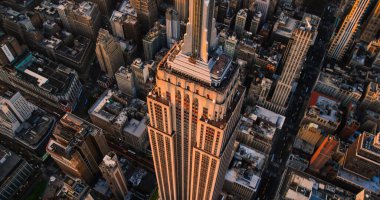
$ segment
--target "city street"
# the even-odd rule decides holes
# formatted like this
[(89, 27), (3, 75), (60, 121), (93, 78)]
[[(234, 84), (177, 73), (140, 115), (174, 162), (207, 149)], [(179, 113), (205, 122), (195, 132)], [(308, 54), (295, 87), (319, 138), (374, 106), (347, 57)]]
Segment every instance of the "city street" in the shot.
[(327, 46), (332, 34), (331, 28), (335, 22), (335, 18), (331, 16), (333, 12), (327, 10), (327, 6), (326, 6), (321, 17), (321, 22), (318, 31), (319, 33), (315, 41), (315, 43), (310, 49), (299, 80), (297, 88), (288, 109), (286, 116), (286, 120), (282, 129), (273, 137), (272, 150), (269, 158), (267, 170), (263, 174), (256, 199), (266, 199), (270, 200), (274, 198), (280, 182), (281, 180), (282, 174), (286, 167), (286, 162), (288, 157), (291, 152), (292, 145), (297, 134), (300, 121), (303, 117), (306, 110), (310, 94), (317, 79), (325, 57)]

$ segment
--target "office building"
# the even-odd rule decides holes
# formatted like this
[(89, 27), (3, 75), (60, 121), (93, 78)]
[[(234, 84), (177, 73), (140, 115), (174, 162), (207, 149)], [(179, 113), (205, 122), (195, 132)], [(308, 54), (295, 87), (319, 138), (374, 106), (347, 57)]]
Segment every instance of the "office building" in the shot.
[(180, 39), (181, 36), (180, 31), (180, 18), (179, 13), (175, 10), (171, 8), (168, 8), (165, 15), (166, 17), (166, 37), (167, 47), (170, 48), (172, 47), (174, 43), (177, 43)]
[(153, 60), (156, 53), (162, 48), (167, 45), (166, 40), (166, 30), (164, 26), (163, 26), (158, 22), (156, 22), (153, 28), (149, 30), (149, 32), (144, 36), (143, 41), (143, 47), (145, 58), (146, 61), (151, 60)]
[(179, 13), (180, 19), (182, 22), (187, 23), (189, 19), (189, 0), (174, 0), (174, 4), (175, 10)]
[(106, 73), (109, 77), (113, 77), (116, 72), (120, 67), (125, 65), (124, 60), (123, 53), (120, 45), (116, 39), (116, 38), (111, 35), (108, 31), (104, 29), (100, 29), (99, 32), (96, 45), (96, 54), (102, 71)]
[(135, 82), (131, 67), (125, 67), (123, 66), (119, 68), (120, 69), (116, 72), (115, 76), (118, 87), (119, 90), (123, 93), (129, 96), (134, 97), (136, 96), (136, 89)]
[(377, 2), (369, 17), (368, 21), (365, 23), (360, 39), (365, 42), (369, 43), (374, 40), (378, 39), (380, 28), (378, 21), (380, 20), (380, 3), (378, 0)]
[(250, 25), (250, 32), (254, 35), (256, 35), (259, 29), (260, 23), (261, 23), (261, 19), (262, 15), (260, 11), (256, 11), (258, 12), (255, 12)]
[(2, 65), (6, 65), (10, 64), (14, 61), (17, 60), (18, 57), (22, 55), (22, 54), (25, 50), (25, 48), (21, 46), (17, 40), (17, 39), (12, 36), (6, 36), (1, 39), (0, 46), (1, 50), (0, 51), (0, 64)]
[(124, 23), (124, 28), (125, 38), (128, 39), (132, 39), (137, 43), (141, 43), (140, 39), (142, 38), (140, 29), (141, 31), (140, 25), (138, 21), (137, 17), (129, 15), (128, 15), (125, 20)]
[(138, 20), (140, 24), (142, 24), (141, 28), (143, 32), (144, 33), (148, 32), (148, 30), (154, 26), (154, 24), (158, 19), (158, 8), (157, 1), (155, 0), (131, 0), (131, 5), (135, 8), (137, 15)]
[(370, 3), (370, 0), (355, 0), (354, 4), (351, 9), (351, 10), (345, 18), (338, 32), (335, 34), (330, 47), (328, 51), (328, 57), (338, 61), (341, 61), (344, 56), (345, 56), (353, 41), (361, 20)]
[(0, 6), (0, 14), (2, 17), (2, 27), (5, 32), (9, 35), (10, 35), (14, 36), (17, 40), (26, 43), (29, 41), (28, 35), (27, 33), (35, 30), (35, 28), (31, 18), (25, 14), (19, 12), (12, 9), (11, 8), (2, 6), (1, 8)]
[(285, 113), (289, 102), (292, 96), (292, 88), (295, 83), (298, 79), (304, 62), (308, 51), (311, 45), (313, 45), (315, 39), (317, 35), (317, 30), (319, 25), (320, 19), (319, 17), (305, 13), (303, 17), (302, 21), (297, 22), (297, 28), (293, 31), (291, 39), (287, 46), (286, 54), (283, 59), (283, 69), (279, 79), (276, 83), (275, 89), (273, 94), (269, 101), (265, 102), (264, 107), (270, 110), (283, 114)]
[(2, 138), (6, 141), (9, 140), (21, 145), (31, 152), (39, 159), (44, 159), (46, 152), (44, 148), (48, 141), (54, 127), (56, 121), (54, 117), (29, 102), (18, 92), (7, 90), (0, 97), (0, 134), (7, 136), (6, 138)]
[(68, 113), (62, 117), (55, 127), (53, 134), (54, 138), (51, 138), (46, 148), (47, 151), (64, 173), (73, 177), (82, 179), (88, 183), (93, 183), (99, 173), (99, 169), (98, 166), (102, 160), (102, 159), (109, 151), (102, 129), (95, 126), (74, 115)]
[(89, 0), (92, 2), (98, 5), (100, 12), (103, 16), (108, 18), (109, 16), (112, 12), (114, 5), (115, 5), (115, 1), (113, 0)]
[[(136, 30), (138, 33), (139, 29), (137, 23), (137, 14), (135, 9), (132, 6), (129, 1), (125, 0), (123, 0), (118, 10), (114, 10), (112, 14), (110, 19), (110, 23), (112, 28), (113, 35), (119, 38), (125, 39), (127, 40), (132, 38), (137, 39), (137, 38), (135, 34)], [(128, 28), (128, 26), (135, 26), (135, 28)], [(132, 21), (135, 21), (136, 23), (132, 23)], [(130, 20), (133, 19), (135, 20)]]
[(238, 42), (238, 38), (237, 40), (236, 35), (231, 35), (233, 36), (229, 36), (225, 41), (224, 44), (224, 50), (225, 54), (232, 58), (235, 58), (235, 54), (236, 48)]
[(346, 153), (344, 165), (343, 164), (344, 169), (356, 175), (365, 179), (371, 179), (374, 177), (379, 175), (380, 171), (380, 134), (378, 133), (374, 135), (366, 132), (364, 132), (356, 139), (354, 143), (349, 146)]
[(240, 9), (236, 15), (235, 26), (234, 30), (237, 35), (238, 36), (240, 37), (244, 35), (245, 31), (246, 22), (248, 15), (248, 10), (246, 9)]
[(286, 200), (290, 199), (299, 200), (322, 199), (355, 199), (355, 194), (347, 190), (345, 190), (339, 187), (303, 172), (301, 172), (291, 168), (286, 168), (282, 176), (278, 189), (277, 188), (275, 199), (282, 200)]
[(127, 183), (123, 172), (120, 166), (117, 155), (113, 152), (109, 152), (103, 159), (103, 160), (99, 166), (100, 170), (101, 171), (103, 176), (106, 180), (109, 186), (110, 187), (114, 197), (117, 200), (124, 200), (128, 192)]
[(0, 166), (1, 170), (0, 177), (0, 199), (11, 199), (16, 198), (16, 194), (20, 192), (24, 192), (22, 188), (24, 187), (28, 187), (28, 183), (27, 180), (33, 175), (35, 168), (34, 170), (33, 166), (13, 152), (7, 149), (0, 145)]
[(221, 191), (232, 152), (233, 145), (236, 135), (234, 131), (239, 119), (245, 88), (238, 85), (239, 68), (234, 64), (229, 56), (222, 54), (211, 58), (212, 52), (217, 44), (213, 1), (195, 0), (197, 1), (189, 1), (189, 20), (183, 43), (177, 45), (170, 50), (158, 67), (155, 89), (148, 96), (148, 108), (150, 119), (148, 130), (159, 190), (160, 197), (164, 199), (217, 199)]
[(315, 172), (319, 172), (332, 157), (332, 156), (335, 152), (336, 151), (339, 144), (339, 139), (329, 135), (328, 136), (324, 138), (324, 139), (320, 145), (314, 153), (310, 160), (310, 164), (309, 169)]
[[(203, 1), (190, 1), (189, 8), (189, 22), (187, 25), (186, 33), (184, 36), (184, 42), (182, 46), (182, 55), (190, 56), (200, 60), (204, 62), (205, 66), (209, 60), (209, 52), (215, 50), (217, 43), (217, 32), (215, 27), (214, 8), (214, 1), (206, 3), (206, 5), (203, 4)], [(203, 6), (198, 6), (202, 4)], [(203, 80), (203, 78), (199, 80)]]
[(76, 72), (62, 65), (60, 65), (38, 54), (31, 54), (29, 53), (19, 59), (11, 66), (0, 66), (0, 79), (5, 82), (10, 84), (15, 88), (26, 93), (30, 96), (49, 105), (65, 111), (71, 111), (76, 108), (77, 101), (82, 91), (82, 86), (79, 80), (79, 78)]
[(251, 199), (257, 191), (261, 181), (261, 176), (266, 166), (266, 163), (268, 159), (267, 155), (264, 154), (256, 150), (240, 144), (236, 150), (231, 162), (230, 167), (227, 171), (225, 178), (225, 182), (223, 188), (223, 190), (234, 197), (234, 199)]
[(267, 16), (269, 13), (269, 9), (271, 5), (272, 1), (276, 1), (274, 0), (255, 0), (254, 3), (255, 9), (256, 11), (260, 11), (262, 15), (261, 18), (262, 21), (266, 21), (267, 17)]
[(152, 60), (144, 62), (139, 58), (136, 58), (130, 66), (132, 71), (133, 77), (134, 78), (137, 91), (137, 96), (142, 99), (144, 99), (150, 90), (149, 89), (149, 85), (147, 84), (151, 76), (149, 70), (150, 72), (149, 68), (151, 68), (156, 64)]
[(90, 39), (86, 37), (79, 35), (74, 37), (70, 32), (63, 31), (56, 35), (52, 36), (48, 38), (43, 38), (36, 46), (37, 50), (46, 56), (53, 59), (56, 61), (68, 66), (76, 71), (81, 79), (87, 79), (89, 75), (90, 68), (90, 64), (93, 60), (93, 52), (95, 48), (94, 42)]
[(314, 90), (328, 96), (340, 101), (343, 106), (347, 106), (350, 103), (359, 103), (360, 99), (362, 95), (362, 91), (358, 88), (363, 88), (363, 85), (354, 81), (352, 77), (343, 75), (349, 72), (342, 70), (334, 70), (330, 68), (321, 72), (314, 87)]
[(100, 11), (98, 5), (92, 2), (87, 1), (83, 1), (83, 2), (79, 4), (75, 2), (69, 1), (65, 1), (57, 7), (58, 13), (63, 25), (65, 29), (76, 34), (85, 36), (94, 40), (97, 38), (97, 34), (99, 29), (101, 25)]

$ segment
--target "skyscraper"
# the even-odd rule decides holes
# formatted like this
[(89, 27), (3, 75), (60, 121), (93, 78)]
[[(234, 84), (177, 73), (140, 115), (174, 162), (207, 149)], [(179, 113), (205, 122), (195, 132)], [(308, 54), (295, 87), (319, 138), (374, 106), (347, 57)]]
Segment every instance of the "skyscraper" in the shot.
[(355, 34), (358, 29), (360, 21), (368, 6), (370, 2), (370, 0), (355, 0), (355, 2), (348, 15), (346, 16), (344, 21), (339, 30), (335, 35), (333, 39), (330, 47), (328, 51), (328, 57), (329, 57), (338, 61), (340, 61), (343, 57), (348, 49), (349, 49)]
[(100, 13), (98, 5), (92, 2), (84, 1), (79, 4), (75, 2), (67, 1), (57, 7), (57, 10), (60, 18), (65, 29), (74, 33), (88, 37), (92, 39), (96, 39), (98, 31), (101, 25)]
[(113, 77), (116, 72), (119, 68), (125, 64), (124, 62), (123, 53), (121, 48), (118, 42), (115, 37), (112, 36), (108, 31), (104, 29), (100, 29), (99, 32), (96, 45), (96, 54), (102, 71), (106, 73), (109, 77)]
[(225, 40), (224, 46), (224, 50), (225, 54), (226, 54), (232, 58), (234, 58), (236, 46), (237, 46), (238, 41), (236, 37), (236, 35), (233, 35), (229, 37)]
[(369, 43), (377, 38), (375, 37), (378, 36), (380, 30), (380, 26), (379, 22), (380, 20), (380, 1), (377, 1), (376, 5), (371, 14), (366, 24), (365, 25), (360, 39), (368, 43)]
[(184, 22), (188, 22), (189, 14), (189, 0), (174, 0), (175, 9), (178, 11), (180, 18), (180, 20)]
[(257, 32), (261, 21), (261, 17), (262, 15), (260, 11), (256, 11), (258, 12), (255, 12), (250, 25), (250, 32), (255, 35)]
[(102, 15), (107, 16), (109, 16), (111, 14), (113, 7), (115, 3), (115, 1), (113, 0), (89, 0), (92, 1), (92, 2), (97, 4)]
[(255, 8), (256, 11), (260, 11), (262, 14), (261, 19), (262, 21), (266, 21), (267, 16), (269, 11), (269, 9), (271, 5), (271, 0), (255, 0), (254, 4)]
[(186, 200), (191, 199), (216, 199), (221, 191), (225, 174), (228, 167), (231, 156), (233, 144), (236, 136), (234, 130), (239, 119), (245, 88), (238, 85), (239, 68), (229, 56), (218, 51), (213, 52), (217, 42), (216, 37), (215, 20), (213, 16), (214, 8), (214, 1), (202, 0), (190, 1), (189, 16), (184, 42), (173, 47), (159, 64), (154, 90), (149, 94), (147, 100), (150, 119), (148, 130), (159, 190), (160, 197), (165, 200), (182, 199)]
[(246, 9), (240, 9), (236, 16), (235, 27), (235, 31), (238, 36), (242, 36), (245, 30), (246, 20), (247, 20), (248, 10)]
[(131, 0), (132, 5), (136, 10), (138, 19), (141, 25), (142, 24), (143, 24), (142, 28), (144, 32), (146, 32), (151, 28), (152, 28), (154, 24), (157, 20), (158, 16), (158, 8), (156, 0)]
[(2, 96), (0, 96), (0, 132), (11, 137), (15, 134), (16, 129), (18, 129), (21, 124), (25, 121), (31, 116), (33, 111), (36, 110), (36, 106), (33, 105), (27, 101), (25, 99), (19, 92), (15, 93), (6, 93)]
[(179, 41), (181, 35), (180, 34), (180, 18), (179, 14), (175, 9), (169, 8), (166, 12), (166, 25), (167, 47), (171, 48), (173, 44)]
[(99, 166), (100, 170), (101, 171), (103, 176), (106, 180), (108, 184), (110, 187), (115, 199), (119, 200), (123, 200), (125, 196), (126, 196), (128, 191), (127, 187), (127, 183), (125, 179), (125, 177), (122, 170), (121, 169), (117, 156), (114, 152), (109, 152), (103, 159), (103, 160)]
[(91, 183), (95, 180), (95, 176), (100, 172), (98, 166), (102, 160), (102, 159), (109, 151), (102, 129), (99, 128), (71, 114), (67, 114), (61, 118), (61, 119), (55, 128), (53, 134), (55, 138), (51, 138), (46, 148), (46, 150), (51, 156), (62, 170), (65, 173), (71, 176), (85, 180), (87, 183)]
[(306, 57), (306, 55), (311, 45), (313, 44), (317, 34), (317, 29), (319, 25), (320, 19), (319, 17), (312, 15), (306, 13), (303, 17), (302, 21), (298, 21), (297, 28), (293, 31), (291, 39), (288, 43), (287, 48), (285, 55), (283, 59), (283, 69), (279, 79), (276, 84), (276, 86), (272, 97), (271, 98), (270, 102), (265, 102), (263, 106), (271, 110), (283, 114), (286, 112), (288, 102), (291, 96), (292, 85), (299, 77), (301, 69)]

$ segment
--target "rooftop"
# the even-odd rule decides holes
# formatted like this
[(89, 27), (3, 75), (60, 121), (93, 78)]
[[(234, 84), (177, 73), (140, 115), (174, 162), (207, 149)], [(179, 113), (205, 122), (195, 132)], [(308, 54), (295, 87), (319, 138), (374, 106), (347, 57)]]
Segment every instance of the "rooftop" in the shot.
[(295, 170), (291, 168), (287, 168), (283, 175), (278, 192), (278, 195), (281, 197), (278, 199), (295, 199), (299, 200), (320, 199), (355, 199), (355, 195), (349, 191), (345, 190), (334, 185), (319, 179), (310, 175), (306, 173)]
[(50, 140), (47, 146), (47, 150), (54, 153), (69, 159), (71, 158), (71, 154), (73, 153), (76, 146), (80, 146), (83, 142), (84, 139), (90, 135), (96, 134), (101, 132), (102, 130), (86, 121), (74, 115), (68, 113), (63, 116), (57, 124), (54, 130), (53, 134), (56, 139), (50, 139)]
[(89, 114), (97, 117), (105, 121), (110, 124), (121, 128), (125, 134), (126, 133), (135, 135), (136, 137), (140, 137), (144, 132), (146, 128), (148, 121), (147, 116), (146, 118), (147, 108), (146, 103), (142, 101), (137, 99), (133, 99), (124, 95), (118, 91), (106, 90), (89, 110)]
[(16, 131), (16, 139), (30, 147), (30, 148), (35, 149), (39, 147), (52, 132), (55, 122), (55, 118), (51, 115), (42, 110), (36, 110), (32, 113), (31, 117), (21, 124), (21, 125)]
[(243, 117), (242, 115), (240, 127), (239, 128), (241, 132), (248, 134), (258, 134), (258, 135), (267, 139), (271, 140), (276, 132), (277, 129), (281, 129), (285, 120), (285, 117), (283, 116), (268, 110), (259, 106), (254, 106), (256, 107), (247, 107), (246, 112)]
[(377, 194), (380, 194), (380, 184), (379, 180), (366, 179), (362, 177), (358, 176), (343, 169), (339, 169), (338, 171), (337, 178), (351, 183), (355, 185), (360, 187)]
[(317, 92), (313, 91), (309, 102), (309, 109), (307, 113), (308, 116), (318, 116), (330, 122), (334, 123), (338, 123), (341, 121), (342, 115), (342, 111), (340, 111), (339, 106), (340, 102), (330, 97), (325, 96)]
[(68, 90), (74, 79), (77, 76), (75, 71), (69, 68), (54, 62), (36, 53), (35, 54), (29, 53), (22, 58), (14, 64), (14, 68), (9, 70), (16, 76), (21, 79), (32, 84), (53, 95), (60, 95), (64, 94)]
[(234, 155), (229, 168), (226, 174), (225, 179), (231, 182), (234, 182), (239, 184), (250, 188), (256, 191), (258, 188), (261, 179), (261, 175), (263, 171), (265, 163), (267, 158), (264, 154), (257, 151), (244, 145), (240, 144), (239, 148)]
[(2, 146), (0, 146), (0, 169), (1, 167), (0, 174), (0, 185), (14, 170), (22, 160), (19, 156)]

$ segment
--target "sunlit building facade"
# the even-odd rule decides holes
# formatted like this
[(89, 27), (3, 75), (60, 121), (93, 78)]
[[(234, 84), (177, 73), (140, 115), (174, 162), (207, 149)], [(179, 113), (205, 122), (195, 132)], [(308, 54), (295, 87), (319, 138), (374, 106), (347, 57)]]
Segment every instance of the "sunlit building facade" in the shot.
[(236, 136), (234, 131), (239, 119), (245, 88), (238, 85), (239, 68), (227, 54), (214, 52), (216, 31), (215, 26), (215, 21), (213, 17), (214, 5), (213, 1), (196, 0), (190, 1), (189, 20), (184, 42), (174, 46), (159, 64), (158, 69), (155, 88), (148, 96), (148, 106), (150, 121), (148, 129), (159, 190), (160, 197), (166, 200), (181, 199), (216, 199), (220, 193), (223, 185), (224, 179), (231, 157), (234, 141)]

